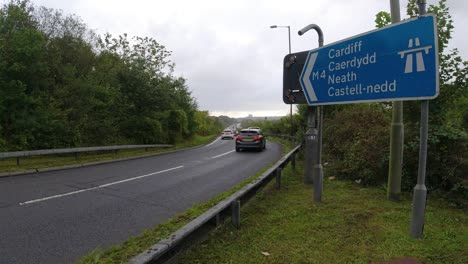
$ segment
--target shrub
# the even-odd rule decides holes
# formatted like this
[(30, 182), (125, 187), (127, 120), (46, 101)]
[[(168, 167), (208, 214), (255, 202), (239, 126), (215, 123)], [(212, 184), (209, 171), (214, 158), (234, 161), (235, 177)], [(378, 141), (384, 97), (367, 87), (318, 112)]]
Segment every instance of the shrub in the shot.
[(360, 179), (365, 184), (380, 184), (386, 182), (388, 163), (390, 125), (390, 111), (386, 109), (384, 105), (380, 104), (360, 104), (358, 105), (350, 105), (335, 111), (328, 118), (325, 114), (323, 138), (323, 144), (324, 160), (329, 162), (328, 172), (332, 175), (345, 179), (356, 180)]

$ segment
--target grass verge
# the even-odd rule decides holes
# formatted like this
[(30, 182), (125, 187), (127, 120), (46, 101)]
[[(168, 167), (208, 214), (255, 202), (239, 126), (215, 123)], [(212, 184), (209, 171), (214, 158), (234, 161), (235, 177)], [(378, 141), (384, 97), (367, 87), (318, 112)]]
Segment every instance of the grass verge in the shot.
[(386, 191), (381, 188), (367, 188), (356, 183), (336, 180), (324, 180), (323, 203), (317, 204), (312, 202), (312, 188), (302, 183), (302, 169), (299, 165), (294, 173), (289, 166), (283, 171), (283, 186), (281, 190), (276, 190), (273, 182), (241, 209), (241, 227), (238, 231), (227, 222), (221, 227), (209, 235), (207, 240), (193, 247), (179, 257), (177, 263), (376, 263), (406, 257), (416, 258), (423, 263), (468, 263), (468, 221), (467, 212), (450, 208), (447, 203), (429, 194), (426, 208), (424, 237), (420, 239), (410, 239), (409, 229), (411, 210), (411, 195), (403, 195), (400, 203), (391, 202), (386, 199)]
[(171, 148), (155, 148), (147, 150), (141, 149), (120, 150), (117, 152), (110, 151), (102, 152), (96, 152), (80, 153), (77, 160), (74, 154), (58, 155), (51, 155), (37, 156), (21, 158), (19, 167), (16, 163), (16, 158), (12, 158), (0, 160), (0, 173), (5, 172), (13, 172), (46, 168), (66, 166), (66, 165), (81, 164), (99, 161), (105, 161), (140, 156), (155, 154), (193, 147), (209, 143), (211, 141), (218, 136), (203, 136), (195, 135), (194, 137), (178, 144)]
[[(206, 202), (197, 204), (185, 212), (163, 223), (156, 226), (152, 229), (146, 230), (141, 234), (130, 238), (125, 242), (119, 245), (114, 246), (105, 250), (98, 248), (91, 252), (76, 263), (88, 264), (93, 263), (125, 263), (131, 258), (139, 254), (188, 223), (221, 201), (225, 199), (246, 185), (266, 171), (269, 168), (264, 168), (255, 175), (247, 179), (240, 184), (230, 190), (215, 197)], [(293, 148), (288, 141), (272, 138), (268, 139), (283, 144), (283, 153), (287, 153)]]

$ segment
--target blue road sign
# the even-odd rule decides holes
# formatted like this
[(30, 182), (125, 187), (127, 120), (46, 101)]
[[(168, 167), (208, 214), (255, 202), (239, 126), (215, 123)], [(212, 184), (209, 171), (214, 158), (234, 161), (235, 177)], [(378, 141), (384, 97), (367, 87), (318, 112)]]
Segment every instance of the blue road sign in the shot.
[(358, 35), (314, 50), (309, 51), (299, 80), (307, 101), (308, 105), (339, 104), (365, 102), (432, 99), (438, 96), (439, 88), (438, 55), (438, 44), (436, 30), (436, 20), (434, 15), (428, 15), (408, 20), (379, 29)]

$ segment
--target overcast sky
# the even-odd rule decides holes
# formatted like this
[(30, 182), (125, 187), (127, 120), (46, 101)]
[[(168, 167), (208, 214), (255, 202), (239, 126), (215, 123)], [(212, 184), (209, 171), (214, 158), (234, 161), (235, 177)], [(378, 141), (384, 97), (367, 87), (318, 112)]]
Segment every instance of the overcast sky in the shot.
[[(208, 110), (211, 115), (227, 115), (233, 117), (243, 117), (249, 114), (256, 116), (276, 116), (289, 114), (289, 106), (282, 102), (282, 59), (288, 52), (288, 28), (270, 29), (271, 25), (289, 25), (291, 29), (292, 53), (317, 48), (318, 37), (314, 30), (300, 37), (296, 32), (308, 24), (314, 23), (320, 26), (324, 33), (325, 45), (375, 29), (375, 15), (380, 11), (390, 11), (390, 0), (230, 0), (96, 0), (31, 0), (34, 4), (62, 10), (67, 14), (76, 14), (92, 29), (99, 34), (108, 32), (115, 35), (126, 33), (132, 36), (145, 36), (152, 37), (172, 52), (171, 60), (176, 64), (175, 71), (176, 75), (184, 77), (201, 110)], [(455, 27), (450, 48), (458, 48), (464, 60), (468, 60), (468, 39), (466, 27), (468, 23), (468, 0), (447, 0)], [(406, 8), (407, 0), (400, 0), (401, 18), (406, 18)], [(427, 0), (428, 4), (436, 4), (438, 0)]]

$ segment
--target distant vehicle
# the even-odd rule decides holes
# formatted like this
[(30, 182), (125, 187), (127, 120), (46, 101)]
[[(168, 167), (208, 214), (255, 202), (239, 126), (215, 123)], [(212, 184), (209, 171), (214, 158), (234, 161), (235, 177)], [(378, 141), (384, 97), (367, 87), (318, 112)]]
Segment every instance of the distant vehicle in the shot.
[(266, 142), (265, 138), (261, 132), (259, 127), (258, 129), (254, 128), (251, 129), (249, 128), (245, 129), (243, 129), (240, 131), (238, 136), (236, 137), (235, 148), (236, 151), (239, 152), (245, 149), (254, 149), (258, 151), (263, 151), (266, 147)]
[(235, 136), (233, 131), (231, 130), (224, 130), (221, 134), (221, 139), (227, 139), (225, 138), (234, 139)]

